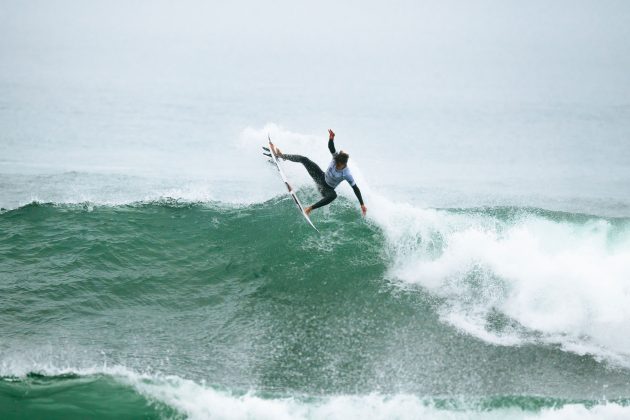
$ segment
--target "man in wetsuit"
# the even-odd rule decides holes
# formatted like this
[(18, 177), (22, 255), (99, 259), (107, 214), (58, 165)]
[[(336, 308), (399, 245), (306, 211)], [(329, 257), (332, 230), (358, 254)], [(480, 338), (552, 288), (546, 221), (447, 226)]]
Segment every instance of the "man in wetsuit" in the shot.
[(289, 161), (302, 163), (315, 182), (323, 198), (319, 201), (311, 206), (307, 207), (304, 211), (308, 216), (315, 209), (327, 205), (337, 198), (337, 194), (334, 190), (344, 179), (350, 184), (360, 204), (363, 216), (365, 216), (367, 209), (364, 203), (359, 189), (355, 182), (351, 172), (347, 165), (349, 155), (343, 151), (336, 152), (334, 144), (335, 133), (329, 129), (329, 135), (328, 148), (332, 155), (333, 159), (330, 163), (325, 174), (317, 164), (304, 156), (283, 154), (278, 148), (271, 144), (274, 152), (277, 156)]

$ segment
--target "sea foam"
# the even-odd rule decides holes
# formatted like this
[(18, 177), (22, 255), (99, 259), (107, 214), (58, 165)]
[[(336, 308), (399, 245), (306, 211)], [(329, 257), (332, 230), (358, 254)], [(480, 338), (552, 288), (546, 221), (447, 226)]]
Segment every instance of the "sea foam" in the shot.
[(630, 338), (622, 333), (630, 321), (630, 221), (523, 209), (483, 209), (464, 211), (419, 209), (410, 205), (393, 203), (375, 194), (369, 198), (372, 203), (371, 220), (384, 231), (392, 261), (389, 273), (396, 283), (404, 287), (419, 286), (444, 300), (440, 318), (463, 331), (494, 344), (515, 345), (530, 341), (559, 344), (563, 349), (581, 354), (588, 353), (630, 366)]
[[(430, 397), (423, 398), (409, 394), (386, 395), (377, 393), (351, 395), (311, 396), (297, 394), (293, 396), (274, 396), (253, 391), (241, 392), (216, 389), (208, 385), (174, 375), (139, 373), (122, 366), (84, 368), (80, 369), (48, 367), (32, 367), (37, 373), (52, 377), (71, 374), (83, 377), (106, 376), (142, 395), (149, 400), (165, 404), (192, 420), (215, 419), (295, 419), (299, 420), (314, 419), (436, 419), (440, 420), (479, 419), (621, 419), (630, 416), (630, 408), (622, 403), (605, 401), (584, 403), (563, 402), (551, 403), (536, 409), (526, 409), (516, 404), (502, 404), (498, 407), (489, 407), (480, 400), (453, 400), (447, 403)], [(19, 379), (13, 374), (13, 382)]]

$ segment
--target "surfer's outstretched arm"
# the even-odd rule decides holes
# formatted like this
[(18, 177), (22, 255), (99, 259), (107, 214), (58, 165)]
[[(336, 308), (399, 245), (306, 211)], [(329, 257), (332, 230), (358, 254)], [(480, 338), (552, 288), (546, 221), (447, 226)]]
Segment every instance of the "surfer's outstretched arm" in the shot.
[(361, 206), (365, 205), (364, 204), (360, 190), (357, 184), (356, 184), (352, 186), (352, 188)]
[(361, 192), (357, 184), (355, 183), (352, 187), (353, 190), (360, 204), (363, 216), (365, 216), (367, 211), (367, 207), (364, 204), (362, 197)]
[(334, 140), (335, 134), (330, 128), (329, 131), (329, 137), (328, 146), (330, 153), (334, 155), (336, 152), (334, 144)]

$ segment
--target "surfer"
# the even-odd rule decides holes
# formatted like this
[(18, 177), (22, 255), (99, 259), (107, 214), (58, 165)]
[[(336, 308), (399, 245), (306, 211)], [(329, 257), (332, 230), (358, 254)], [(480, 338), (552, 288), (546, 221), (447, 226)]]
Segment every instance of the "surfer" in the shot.
[(299, 155), (294, 155), (284, 154), (276, 147), (271, 142), (270, 144), (274, 152), (277, 156), (289, 161), (302, 163), (311, 177), (312, 177), (323, 197), (320, 201), (304, 209), (306, 214), (310, 215), (311, 211), (329, 204), (338, 197), (335, 189), (344, 179), (348, 182), (352, 188), (360, 204), (362, 213), (365, 216), (367, 209), (364, 203), (359, 189), (347, 164), (349, 157), (348, 153), (341, 150), (337, 153), (334, 144), (335, 133), (329, 129), (329, 136), (328, 147), (333, 159), (330, 163), (325, 173), (322, 170), (318, 165), (306, 157)]

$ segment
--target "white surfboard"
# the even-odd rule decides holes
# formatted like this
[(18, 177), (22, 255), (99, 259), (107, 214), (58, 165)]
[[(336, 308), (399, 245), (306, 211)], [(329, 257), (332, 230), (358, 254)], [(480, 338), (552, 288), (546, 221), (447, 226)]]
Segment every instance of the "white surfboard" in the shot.
[(278, 159), (273, 150), (271, 146), (271, 141), (268, 135), (269, 148), (263, 148), (270, 153), (266, 154), (265, 155), (270, 157), (273, 164), (274, 164), (280, 175), (282, 180), (287, 188), (289, 194), (290, 194), (299, 210), (309, 225), (319, 233), (319, 231), (314, 225), (307, 214), (306, 214), (302, 205), (299, 199), (289, 183), (281, 167)]

